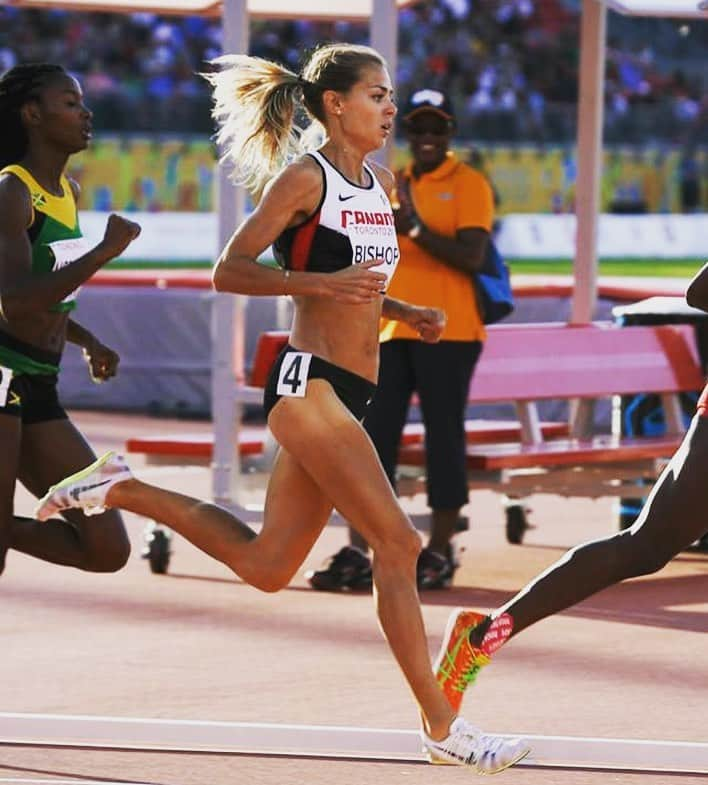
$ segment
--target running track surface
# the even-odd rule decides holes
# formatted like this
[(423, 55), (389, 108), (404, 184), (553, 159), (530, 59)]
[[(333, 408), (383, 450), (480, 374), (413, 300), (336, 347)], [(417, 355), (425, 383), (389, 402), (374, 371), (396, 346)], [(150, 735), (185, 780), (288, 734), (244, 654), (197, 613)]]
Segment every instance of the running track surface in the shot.
[[(7, 712), (348, 726), (415, 729), (415, 707), (377, 627), (369, 595), (323, 595), (310, 591), (300, 573), (289, 588), (274, 596), (259, 594), (178, 538), (169, 576), (153, 576), (139, 554), (143, 521), (129, 516), (127, 522), (136, 549), (127, 567), (115, 576), (89, 575), (11, 554), (2, 580), (3, 600), (0, 617), (4, 648), (1, 710)], [(612, 588), (570, 611), (535, 626), (505, 648), (467, 697), (463, 714), (490, 731), (568, 736), (705, 742), (708, 711), (708, 557), (684, 553), (659, 574)], [(461, 769), (409, 763), (68, 749), (40, 747), (3, 747), (0, 751), (0, 785), (147, 783), (154, 785), (360, 785), (369, 783), (444, 784), (468, 781), (471, 775)], [(453, 590), (422, 594), (431, 652), (435, 652), (450, 608), (463, 604), (485, 609), (496, 605), (574, 543), (615, 529), (611, 500), (586, 501), (540, 496), (530, 498), (532, 530), (521, 548), (505, 543), (501, 500), (489, 492), (474, 492), (468, 509), (473, 525), (459, 540), (466, 548)], [(523, 785), (692, 784), (706, 781), (695, 775), (519, 768), (505, 773), (499, 781)], [(120, 445), (129, 434), (206, 429), (208, 425), (93, 413), (77, 413), (75, 418), (98, 451)], [(161, 471), (161, 484), (208, 497), (208, 478), (202, 470)], [(332, 525), (316, 545), (305, 566), (314, 566), (344, 543), (344, 528)], [(21, 489), (17, 495), (17, 511), (29, 515), (33, 503)], [(426, 500), (417, 497), (404, 503), (412, 514), (422, 513)]]

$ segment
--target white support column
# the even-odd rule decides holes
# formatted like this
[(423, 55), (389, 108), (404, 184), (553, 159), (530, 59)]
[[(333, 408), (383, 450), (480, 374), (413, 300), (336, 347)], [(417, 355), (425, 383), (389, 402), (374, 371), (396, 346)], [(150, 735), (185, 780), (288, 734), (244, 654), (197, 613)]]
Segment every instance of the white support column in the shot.
[(581, 20), (580, 47), (581, 54), (579, 80), (576, 203), (577, 228), (574, 267), (575, 284), (571, 310), (571, 323), (582, 324), (592, 321), (597, 295), (597, 235), (600, 189), (599, 184), (602, 166), (602, 141), (606, 24), (606, 6), (597, 0), (584, 0)]
[[(395, 90), (396, 82), (398, 39), (398, 9), (396, 0), (373, 0), (372, 7), (372, 14), (370, 22), (370, 36), (371, 46), (379, 52), (387, 61), (389, 72)], [(393, 148), (393, 134), (388, 140), (385, 146), (373, 157), (384, 166), (389, 166)]]
[[(232, 487), (236, 491), (240, 472), (237, 444), (241, 413), (235, 397), (235, 381), (243, 381), (245, 328), (245, 297), (228, 294), (215, 294), (212, 313), (212, 414), (214, 441), (212, 465), (212, 497), (216, 503), (228, 506), (232, 499)], [(223, 248), (245, 213), (245, 193), (228, 179), (228, 171), (220, 166), (218, 177), (218, 223), (219, 249)], [(246, 0), (224, 0), (222, 24), (224, 53), (248, 53), (249, 23)]]
[(529, 401), (520, 401), (515, 403), (515, 407), (521, 427), (521, 443), (527, 445), (532, 445), (541, 444), (544, 440), (537, 407), (535, 402)]

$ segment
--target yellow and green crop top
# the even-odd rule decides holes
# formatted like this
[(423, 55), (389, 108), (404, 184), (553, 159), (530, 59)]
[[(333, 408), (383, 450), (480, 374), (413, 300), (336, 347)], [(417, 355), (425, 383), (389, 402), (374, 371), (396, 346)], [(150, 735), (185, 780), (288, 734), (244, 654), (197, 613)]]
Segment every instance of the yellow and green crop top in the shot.
[[(32, 219), (27, 229), (32, 251), (32, 272), (38, 274), (49, 272), (60, 268), (74, 261), (89, 250), (87, 240), (82, 236), (79, 224), (77, 206), (71, 186), (67, 178), (62, 174), (60, 182), (63, 192), (62, 196), (53, 195), (44, 189), (25, 168), (17, 164), (11, 164), (1, 169), (0, 174), (11, 173), (23, 182), (30, 192), (32, 207)], [(76, 305), (77, 289), (49, 310), (62, 312), (72, 310)]]

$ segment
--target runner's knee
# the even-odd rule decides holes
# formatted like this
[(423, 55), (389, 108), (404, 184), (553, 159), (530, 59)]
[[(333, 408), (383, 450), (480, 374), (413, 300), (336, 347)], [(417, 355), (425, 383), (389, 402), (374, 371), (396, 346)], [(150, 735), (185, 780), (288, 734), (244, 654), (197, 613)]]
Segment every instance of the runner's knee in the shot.
[(582, 544), (572, 549), (563, 560), (568, 574), (574, 576), (582, 581), (588, 580), (595, 582), (600, 575), (602, 586), (610, 586), (631, 576), (634, 569), (635, 556), (629, 530), (625, 530), (608, 537)]
[[(78, 566), (82, 569), (90, 572), (105, 573), (117, 572), (125, 566), (129, 558), (131, 551), (130, 541), (124, 528), (119, 514), (115, 511), (108, 511), (100, 517), (105, 518), (106, 532), (99, 542), (92, 540), (91, 544), (85, 544), (83, 551), (83, 556), (81, 562)], [(96, 522), (97, 527), (103, 525), (105, 521)]]
[(623, 579), (652, 574), (663, 568), (675, 554), (675, 550), (665, 541), (658, 537), (652, 535), (648, 532), (656, 531), (656, 527), (647, 524), (646, 519), (641, 527), (627, 530), (621, 544), (622, 549)]
[(370, 544), (374, 555), (374, 570), (382, 569), (400, 571), (407, 571), (411, 569), (411, 565), (415, 565), (422, 548), (421, 538), (415, 529), (411, 526), (406, 526), (386, 534), (375, 543)]
[(265, 593), (276, 593), (288, 585), (296, 573), (300, 565), (296, 558), (289, 558), (289, 554), (272, 541), (266, 542), (261, 537), (255, 536), (250, 542), (242, 544), (225, 563), (234, 572), (235, 576), (244, 581), (254, 588)]
[(652, 538), (637, 536), (637, 540), (633, 549), (631, 564), (631, 574), (626, 577), (636, 577), (653, 574), (663, 568), (676, 554), (675, 550), (666, 546), (666, 544)]
[(266, 593), (276, 593), (284, 588), (289, 584), (297, 570), (288, 565), (267, 560), (268, 561), (259, 561), (257, 571), (254, 571), (247, 575), (240, 573), (236, 573), (240, 577), (246, 580), (250, 585), (259, 590)]
[(248, 581), (251, 586), (265, 593), (276, 593), (280, 591), (288, 585), (294, 574), (292, 573), (279, 572), (281, 573), (268, 572), (255, 576)]
[(127, 564), (131, 550), (130, 545), (126, 538), (125, 542), (113, 542), (103, 546), (99, 551), (89, 552), (80, 567), (88, 572), (109, 573), (117, 572)]

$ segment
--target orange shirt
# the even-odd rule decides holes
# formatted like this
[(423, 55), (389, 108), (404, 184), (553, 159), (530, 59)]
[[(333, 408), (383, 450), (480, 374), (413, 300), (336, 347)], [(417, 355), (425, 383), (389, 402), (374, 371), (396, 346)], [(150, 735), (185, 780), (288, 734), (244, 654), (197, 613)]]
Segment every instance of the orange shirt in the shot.
[[(472, 341), (486, 339), (486, 332), (478, 311), (474, 286), (470, 276), (441, 262), (407, 236), (399, 235), (400, 261), (387, 292), (390, 296), (416, 305), (441, 308), (446, 312), (447, 322), (440, 340)], [(447, 158), (438, 168), (415, 179), (412, 175), (412, 165), (407, 166), (412, 201), (421, 220), (433, 233), (454, 238), (459, 229), (482, 228), (491, 233), (493, 218), (493, 195), (491, 187), (483, 175), (460, 161), (454, 153), (448, 152)], [(397, 338), (419, 338), (419, 334), (405, 323), (382, 318), (380, 333), (381, 342)]]

